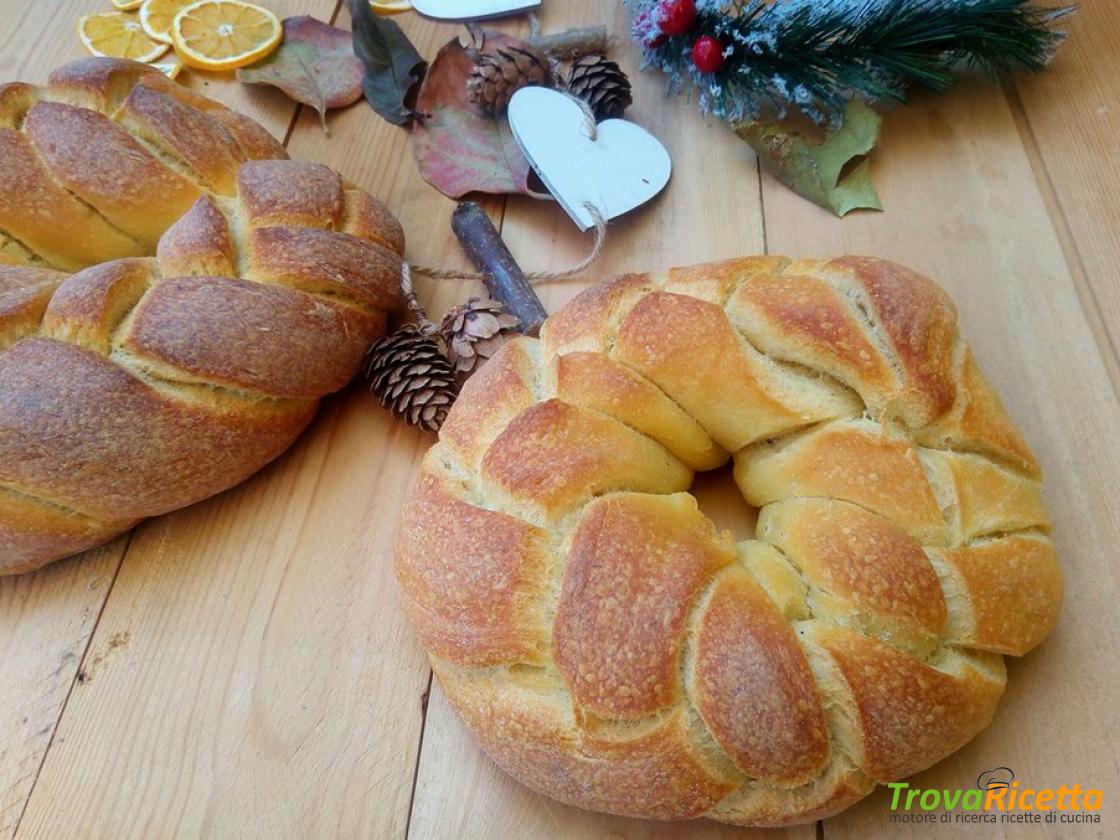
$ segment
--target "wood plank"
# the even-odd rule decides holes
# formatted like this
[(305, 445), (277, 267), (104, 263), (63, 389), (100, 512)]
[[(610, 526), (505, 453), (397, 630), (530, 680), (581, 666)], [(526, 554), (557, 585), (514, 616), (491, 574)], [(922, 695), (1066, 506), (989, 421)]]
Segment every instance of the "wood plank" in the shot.
[(18, 80), (43, 84), (54, 68), (68, 61), (84, 57), (88, 54), (81, 44), (77, 33), (77, 22), (82, 15), (94, 12), (111, 10), (111, 4), (97, 0), (66, 0), (50, 3), (21, 3), (8, 1), (3, 4), (5, 26), (0, 35), (0, 77), (4, 82)]
[[(1045, 475), (1045, 497), (1054, 525), (1054, 538), (1066, 572), (1066, 609), (1053, 635), (1036, 652), (1009, 664), (1009, 689), (992, 726), (963, 750), (913, 780), (915, 787), (973, 787), (980, 771), (1000, 765), (1011, 766), (1024, 785), (1047, 787), (1078, 783), (1111, 791), (1120, 788), (1112, 737), (1120, 728), (1114, 653), (1120, 639), (1114, 612), (1120, 588), (1114, 548), (1120, 541), (1120, 520), (1113, 500), (1120, 473), (1120, 410), (1007, 103), (997, 85), (980, 82), (941, 97), (922, 95), (887, 117), (881, 147), (872, 160), (886, 213), (858, 213), (842, 221), (810, 206), (767, 176), (762, 184), (770, 250), (800, 256), (859, 253), (893, 258), (928, 273), (952, 293), (959, 307), (963, 333), (1040, 459)], [(887, 797), (882, 791), (825, 825), (825, 836), (860, 838), (888, 830), (903, 837), (944, 836), (939, 828), (888, 825)], [(991, 831), (993, 836), (1068, 836), (1069, 827), (1013, 826)]]
[[(4, 664), (4, 678), (0, 683), (0, 838), (12, 837), (55, 731), (55, 726), (64, 707), (128, 541), (128, 536), (32, 575), (0, 579), (0, 659)], [(0, 79), (42, 82), (54, 67), (86, 55), (75, 32), (79, 15), (109, 8), (103, 0), (68, 0), (64, 3), (33, 3), (11, 2), (0, 5), (6, 25), (0, 33)], [(291, 103), (278, 96), (246, 92), (231, 78), (184, 74), (184, 80), (217, 99), (233, 103), (283, 137), (295, 111)], [(332, 15), (336, 0), (284, 0), (277, 8), (310, 10), (324, 18)]]
[(1057, 204), (1054, 223), (1067, 229), (1071, 238), (1069, 262), (1076, 273), (1085, 272), (1083, 295), (1087, 309), (1099, 308), (1102, 345), (1114, 365), (1120, 363), (1120, 282), (1116, 269), (1120, 262), (1120, 204), (1116, 199), (1117, 174), (1120, 170), (1120, 57), (1115, 44), (1115, 33), (1120, 30), (1120, 4), (1106, 0), (1080, 0), (1078, 13), (1068, 22), (1069, 37), (1045, 74), (1017, 77), (1014, 82), (1025, 118), (1028, 141), (1036, 145), (1042, 160), (1044, 187), (1052, 191)]
[[(76, 686), (23, 821), (20, 837), (59, 837), (77, 823), (92, 837), (205, 837), (217, 835), (386, 837), (403, 833), (427, 670), (417, 650), (407, 657), (410, 640), (396, 616), (385, 535), (425, 442), (394, 424), (361, 392), (333, 399), (313, 428), (286, 456), (233, 492), (139, 527), (92, 644), (85, 680)], [(369, 436), (392, 441), (371, 454)]]
[[(763, 232), (756, 167), (750, 151), (717, 121), (702, 121), (685, 100), (665, 98), (663, 78), (638, 72), (639, 56), (626, 35), (629, 15), (621, 5), (574, 0), (566, 4), (550, 3), (543, 7), (542, 29), (547, 33), (578, 25), (604, 24), (619, 37), (610, 57), (620, 62), (634, 84), (635, 105), (626, 115), (659, 137), (673, 156), (674, 173), (667, 191), (649, 206), (611, 223), (602, 257), (584, 279), (543, 284), (538, 288), (548, 311), (554, 311), (595, 278), (625, 271), (663, 268), (763, 250)], [(684, 824), (630, 820), (563, 806), (516, 783), (487, 758), (455, 715), (435, 683), (428, 710), (409, 832), (411, 840), (436, 840), (443, 837), (638, 838), (714, 838), (752, 836), (747, 832), (703, 820)], [(591, 245), (591, 234), (581, 234), (558, 206), (522, 197), (509, 198), (501, 231), (525, 270), (560, 270), (579, 261)], [(741, 525), (745, 504), (726, 475), (705, 482), (701, 505), (722, 524)], [(766, 835), (811, 838), (815, 830), (810, 826)]]
[(101, 548), (51, 566), (35, 574), (0, 579), (0, 662), (4, 671), (0, 683), (0, 838), (10, 838), (14, 833), (55, 730), (56, 725), (124, 551), (127, 535)]
[[(76, 688), (25, 815), (20, 837), (58, 837), (78, 823), (88, 835), (119, 838), (163, 836), (402, 837), (407, 819), (429, 670), (396, 605), (388, 554), (397, 511), (430, 438), (396, 423), (357, 385), (334, 398), (295, 448), (246, 484), (215, 499), (139, 528), (91, 647), (92, 674)], [(409, 256), (420, 261), (446, 260), (456, 249), (447, 221), (451, 204), (422, 183), (413, 166), (406, 135), (361, 104), (332, 116), (332, 137), (324, 136), (314, 115), (301, 118), (288, 145), (293, 156), (326, 161), (397, 208), (411, 236)], [(411, 15), (404, 21), (427, 55), (450, 34)]]
[(481, 754), (469, 731), (459, 721), (438, 685), (434, 682), (429, 705), (415, 802), (408, 835), (411, 840), (443, 840), (447, 838), (552, 838), (567, 840), (684, 840), (750, 840), (790, 840), (814, 837), (813, 826), (784, 830), (750, 830), (703, 820), (682, 823), (640, 820), (593, 813), (562, 804), (531, 791), (500, 770)]

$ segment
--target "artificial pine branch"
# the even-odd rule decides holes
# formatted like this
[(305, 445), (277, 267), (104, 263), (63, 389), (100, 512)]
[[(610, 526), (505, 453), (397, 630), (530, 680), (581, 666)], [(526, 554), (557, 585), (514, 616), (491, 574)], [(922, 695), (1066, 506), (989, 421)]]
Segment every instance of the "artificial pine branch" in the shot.
[[(954, 66), (960, 62), (993, 70), (1042, 70), (1065, 35), (1051, 27), (1076, 7), (1042, 8), (1026, 0), (736, 0), (732, 2), (698, 0), (696, 24), (686, 35), (656, 39), (656, 46), (647, 46), (647, 62), (666, 70), (676, 84), (689, 77), (700, 89), (701, 106), (732, 123), (754, 118), (768, 105), (783, 115), (792, 106), (817, 122), (840, 120), (848, 101), (857, 97), (871, 102), (904, 101), (909, 83), (943, 91), (954, 82)], [(725, 66), (716, 73), (699, 73), (688, 58), (692, 43), (701, 35), (716, 36), (725, 46)], [(638, 0), (638, 22), (648, 27), (657, 25), (658, 0)], [(652, 39), (638, 31), (637, 36), (648, 45)]]

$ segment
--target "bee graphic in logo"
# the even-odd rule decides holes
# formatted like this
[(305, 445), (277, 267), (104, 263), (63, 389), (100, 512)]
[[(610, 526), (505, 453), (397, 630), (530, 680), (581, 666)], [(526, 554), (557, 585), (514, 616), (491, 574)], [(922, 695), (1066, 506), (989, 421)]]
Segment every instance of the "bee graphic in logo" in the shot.
[(977, 780), (976, 787), (981, 790), (1005, 789), (1009, 787), (1015, 778), (1015, 774), (1010, 768), (1001, 766), (990, 770), (983, 771), (979, 776)]

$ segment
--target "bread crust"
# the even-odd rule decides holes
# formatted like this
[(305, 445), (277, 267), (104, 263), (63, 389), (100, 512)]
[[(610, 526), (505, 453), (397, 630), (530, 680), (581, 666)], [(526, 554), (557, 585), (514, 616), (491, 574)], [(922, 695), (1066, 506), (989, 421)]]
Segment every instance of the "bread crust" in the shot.
[(142, 519), (190, 504), (235, 485), (283, 452), (311, 420), (321, 396), (345, 386), (372, 340), (385, 331), (388, 313), (398, 305), (403, 233), (388, 209), (325, 166), (288, 161), (285, 149), (255, 122), (176, 84), (149, 66), (109, 59), (86, 59), (58, 69), (43, 88), (15, 82), (0, 89), (0, 334), (0, 575), (22, 572), (104, 541)]
[[(497, 764), (534, 789), (580, 807), (654, 819), (710, 818), (745, 825), (788, 825), (834, 815), (883, 783), (918, 772), (956, 750), (989, 723), (1005, 686), (1002, 654), (1023, 655), (1044, 638), (1059, 614), (1062, 584), (1041, 501), (1039, 467), (959, 336), (952, 302), (932, 281), (894, 263), (860, 256), (808, 261), (765, 256), (615, 278), (585, 291), (544, 323), (540, 338), (510, 341), (464, 388), (425, 464), (398, 531), (394, 560), (405, 608), (453, 705)], [(734, 545), (701, 514), (687, 490), (693, 470), (717, 467), (730, 453), (744, 498), (761, 507), (755, 539)]]

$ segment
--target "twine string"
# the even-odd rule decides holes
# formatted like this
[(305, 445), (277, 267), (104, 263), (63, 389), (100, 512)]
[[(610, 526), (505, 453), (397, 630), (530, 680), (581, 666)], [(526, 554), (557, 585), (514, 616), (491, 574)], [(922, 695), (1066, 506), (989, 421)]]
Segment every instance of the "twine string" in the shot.
[(417, 325), (422, 335), (430, 336), (438, 332), (438, 326), (430, 319), (426, 310), (423, 306), (415, 292), (412, 281), (412, 268), (407, 261), (402, 261), (401, 266), (400, 286), (402, 294), (410, 311), (416, 319)]
[[(583, 204), (594, 221), (595, 235), (592, 247), (588, 254), (577, 263), (565, 269), (554, 271), (525, 272), (525, 279), (532, 281), (555, 281), (575, 278), (588, 269), (600, 256), (605, 242), (607, 223), (601, 211), (590, 203)], [(441, 280), (485, 280), (488, 276), (486, 272), (470, 271), (422, 265), (418, 263), (403, 263), (401, 285), (406, 297), (415, 296), (412, 290), (411, 274), (414, 273)], [(411, 297), (409, 304), (413, 309)]]
[[(575, 96), (570, 93), (565, 93), (569, 98), (578, 105), (583, 113), (584, 119), (583, 132), (593, 143), (597, 138), (597, 121), (594, 112), (589, 104), (585, 99)], [(586, 201), (583, 206), (594, 214), (598, 210), (594, 206)]]

